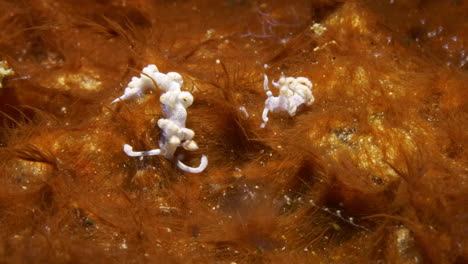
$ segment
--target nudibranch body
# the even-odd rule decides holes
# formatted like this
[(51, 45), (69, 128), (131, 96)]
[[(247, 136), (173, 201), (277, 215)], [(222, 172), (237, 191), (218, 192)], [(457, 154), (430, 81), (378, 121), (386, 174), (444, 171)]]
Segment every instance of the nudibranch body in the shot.
[[(162, 155), (171, 161), (174, 157), (175, 152), (178, 147), (182, 147), (190, 152), (198, 149), (197, 143), (192, 139), (195, 135), (194, 131), (185, 127), (187, 115), (187, 108), (192, 105), (194, 99), (191, 93), (186, 91), (180, 91), (183, 84), (183, 79), (181, 75), (175, 72), (170, 72), (166, 74), (161, 73), (155, 65), (149, 65), (143, 69), (140, 78), (133, 77), (121, 97), (115, 99), (112, 103), (129, 99), (142, 94), (145, 89), (152, 88), (156, 88), (155, 84), (164, 92), (160, 97), (160, 101), (163, 106), (163, 111), (164, 117), (158, 120), (158, 125), (162, 130), (162, 134), (159, 143), (160, 148), (146, 151), (133, 151), (133, 147), (127, 144), (124, 145), (124, 151), (128, 156), (137, 157), (157, 155)], [(201, 159), (201, 164), (197, 167), (189, 167), (177, 159), (177, 164), (179, 168), (187, 172), (194, 173), (200, 173), (207, 167), (208, 163), (207, 157), (204, 154)]]
[(298, 107), (303, 104), (311, 105), (315, 100), (311, 90), (313, 85), (309, 79), (304, 77), (299, 77), (297, 78), (281, 76), (278, 82), (272, 82), (275, 87), (279, 89), (279, 96), (275, 97), (269, 88), (268, 76), (264, 73), (264, 89), (266, 92), (267, 98), (265, 102), (265, 107), (262, 116), (263, 122), (260, 127), (264, 128), (269, 119), (268, 118), (269, 111), (276, 112), (287, 111), (290, 116), (295, 116)]

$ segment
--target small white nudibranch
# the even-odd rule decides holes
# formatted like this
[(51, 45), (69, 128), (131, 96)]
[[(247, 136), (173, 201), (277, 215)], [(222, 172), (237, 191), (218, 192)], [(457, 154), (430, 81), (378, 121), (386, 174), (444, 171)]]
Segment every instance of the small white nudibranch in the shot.
[(6, 61), (0, 61), (0, 88), (2, 88), (2, 82), (4, 77), (9, 76), (14, 74), (14, 71), (12, 69), (8, 69), (8, 65)]
[[(143, 71), (139, 78), (133, 77), (124, 92), (122, 96), (112, 101), (112, 103), (129, 99), (133, 97), (141, 95), (143, 91), (149, 88), (156, 88), (155, 84), (164, 92), (160, 97), (160, 101), (163, 106), (163, 110), (164, 118), (158, 119), (158, 125), (162, 130), (162, 135), (159, 144), (160, 148), (147, 151), (134, 151), (132, 146), (125, 144), (123, 150), (128, 156), (137, 157), (158, 155), (162, 155), (171, 161), (174, 157), (175, 150), (180, 146), (189, 151), (193, 151), (198, 149), (197, 143), (192, 139), (195, 135), (194, 131), (185, 127), (187, 115), (187, 108), (192, 105), (194, 99), (191, 93), (184, 91), (180, 91), (183, 84), (183, 80), (181, 75), (175, 72), (170, 72), (166, 74), (161, 73), (155, 65), (148, 65)], [(187, 172), (194, 173), (200, 173), (207, 167), (208, 163), (207, 157), (203, 155), (199, 166), (194, 168), (186, 165), (179, 160), (176, 161), (179, 168)]]
[(264, 128), (269, 119), (268, 118), (268, 112), (270, 111), (274, 112), (287, 111), (290, 116), (295, 116), (298, 107), (303, 104), (311, 105), (315, 100), (311, 90), (313, 85), (309, 79), (304, 77), (299, 77), (297, 78), (281, 76), (277, 83), (272, 81), (272, 84), (279, 89), (279, 96), (275, 97), (273, 95), (269, 88), (268, 76), (264, 73), (264, 87), (267, 97), (262, 115), (263, 122), (260, 127)]

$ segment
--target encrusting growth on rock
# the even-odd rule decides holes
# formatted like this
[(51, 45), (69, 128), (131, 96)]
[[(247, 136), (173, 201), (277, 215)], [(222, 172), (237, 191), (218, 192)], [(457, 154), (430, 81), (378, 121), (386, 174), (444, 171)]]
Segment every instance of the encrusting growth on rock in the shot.
[(468, 180), (467, 123), (468, 73), (468, 1), (341, 1), (337, 0), (289, 1), (194, 0), (82, 1), (0, 1), (0, 112), (0, 262), (81, 263), (327, 263), (436, 263), (441, 264), (468, 263)]
[[(193, 95), (189, 92), (181, 91), (181, 86), (184, 84), (181, 75), (175, 72), (170, 72), (166, 74), (161, 73), (155, 65), (148, 65), (143, 71), (139, 78), (133, 77), (124, 92), (122, 96), (112, 101), (112, 103), (122, 100), (127, 100), (136, 96), (141, 95), (143, 91), (149, 88), (155, 88), (156, 84), (164, 93), (160, 97), (160, 101), (163, 106), (164, 118), (158, 119), (158, 125), (162, 130), (162, 136), (159, 143), (160, 148), (147, 151), (133, 151), (133, 147), (127, 144), (124, 145), (124, 151), (128, 156), (135, 157), (162, 155), (171, 161), (174, 157), (174, 154), (177, 148), (181, 146), (186, 150), (193, 151), (198, 149), (197, 143), (192, 139), (195, 135), (194, 131), (185, 127), (187, 115), (186, 109), (193, 104)], [(204, 154), (201, 159), (201, 164), (196, 168), (187, 166), (179, 160), (177, 162), (178, 167), (184, 171), (192, 173), (200, 173), (207, 167), (208, 163), (207, 157)]]

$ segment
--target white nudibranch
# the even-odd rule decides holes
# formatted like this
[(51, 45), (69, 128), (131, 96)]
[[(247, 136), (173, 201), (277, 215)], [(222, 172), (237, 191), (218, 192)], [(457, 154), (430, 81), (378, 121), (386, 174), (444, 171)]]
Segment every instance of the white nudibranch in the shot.
[[(164, 118), (158, 119), (158, 125), (162, 131), (162, 135), (159, 142), (160, 148), (147, 151), (133, 151), (133, 147), (127, 144), (124, 145), (123, 150), (128, 156), (135, 157), (162, 155), (171, 161), (174, 157), (174, 153), (179, 146), (189, 151), (193, 151), (198, 149), (197, 143), (192, 139), (195, 135), (194, 131), (185, 127), (187, 115), (187, 108), (192, 105), (194, 99), (191, 93), (186, 91), (180, 91), (183, 84), (183, 80), (181, 75), (175, 72), (170, 72), (166, 74), (161, 73), (155, 65), (149, 65), (143, 69), (140, 78), (134, 77), (129, 83), (122, 96), (112, 101), (112, 103), (129, 99), (142, 94), (145, 89), (152, 88), (156, 88), (155, 84), (164, 92), (160, 97), (160, 101), (163, 106), (163, 110)], [(191, 173), (200, 173), (207, 167), (208, 163), (207, 156), (203, 155), (199, 166), (194, 168), (186, 165), (177, 159), (177, 166), (182, 170)]]
[(286, 111), (293, 117), (296, 113), (297, 109), (301, 104), (311, 105), (315, 100), (311, 90), (313, 85), (309, 79), (304, 77), (297, 77), (297, 78), (281, 76), (277, 83), (272, 80), (272, 84), (279, 89), (279, 96), (275, 97), (273, 95), (269, 88), (268, 76), (264, 73), (264, 87), (267, 97), (265, 101), (265, 107), (262, 114), (263, 123), (261, 124), (261, 128), (264, 128), (269, 119), (268, 116), (269, 111), (275, 112)]

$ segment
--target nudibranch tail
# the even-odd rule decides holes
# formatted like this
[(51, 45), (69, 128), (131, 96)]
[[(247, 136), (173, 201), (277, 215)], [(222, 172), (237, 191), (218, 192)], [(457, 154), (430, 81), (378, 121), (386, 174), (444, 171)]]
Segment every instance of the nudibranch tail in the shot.
[(182, 170), (186, 172), (193, 173), (200, 173), (203, 171), (204, 171), (208, 164), (208, 160), (206, 156), (204, 155), (202, 155), (200, 165), (197, 167), (190, 167), (186, 165), (179, 160), (177, 162), (177, 166)]

